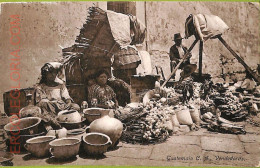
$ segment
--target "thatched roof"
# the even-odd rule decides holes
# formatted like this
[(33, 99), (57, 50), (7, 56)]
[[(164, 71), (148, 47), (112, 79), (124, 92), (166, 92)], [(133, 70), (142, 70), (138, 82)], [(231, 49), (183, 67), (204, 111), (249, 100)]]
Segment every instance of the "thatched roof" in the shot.
[[(127, 47), (131, 44), (132, 45), (139, 43), (142, 43), (144, 39), (145, 28), (137, 19), (133, 19), (133, 16), (129, 16), (111, 11), (105, 11), (99, 8), (95, 7), (91, 7), (89, 10), (89, 15), (86, 21), (80, 31), (80, 33), (77, 37), (73, 46), (63, 49), (64, 63), (68, 62), (67, 63), (76, 58), (81, 59), (81, 64), (83, 67), (83, 69), (94, 68), (98, 66), (101, 67), (105, 67), (112, 66), (112, 62), (111, 59), (114, 54), (115, 57), (119, 56), (122, 57), (122, 52), (129, 53), (135, 58), (129, 60), (136, 61), (140, 60), (137, 50), (133, 53), (133, 47)], [(134, 26), (137, 22), (139, 26)], [(128, 49), (131, 49), (131, 51), (127, 52)], [(139, 41), (135, 39), (140, 39)]]

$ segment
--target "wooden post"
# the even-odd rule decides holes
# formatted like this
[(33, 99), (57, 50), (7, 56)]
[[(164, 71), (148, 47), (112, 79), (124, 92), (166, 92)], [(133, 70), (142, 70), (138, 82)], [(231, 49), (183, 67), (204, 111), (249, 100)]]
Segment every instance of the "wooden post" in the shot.
[(181, 64), (182, 62), (183, 64), (183, 62), (187, 57), (198, 41), (198, 39), (196, 39), (193, 43), (188, 50), (186, 54), (184, 54), (183, 58), (178, 64), (172, 72), (167, 78), (161, 87), (164, 87), (168, 81), (169, 81), (172, 76), (173, 75), (174, 75)]
[(218, 38), (222, 43), (231, 53), (245, 68), (252, 76), (256, 82), (260, 82), (260, 77), (257, 76), (251, 69), (244, 61), (240, 56), (236, 54), (236, 53), (226, 42), (221, 36), (218, 36)]
[(199, 54), (199, 76), (201, 79), (202, 75), (202, 63), (203, 49), (203, 41), (200, 41)]

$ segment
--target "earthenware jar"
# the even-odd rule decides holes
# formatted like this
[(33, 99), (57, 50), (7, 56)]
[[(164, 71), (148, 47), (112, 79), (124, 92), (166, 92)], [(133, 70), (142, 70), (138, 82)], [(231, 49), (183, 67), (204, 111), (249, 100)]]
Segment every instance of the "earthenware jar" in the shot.
[(80, 122), (81, 120), (81, 116), (79, 112), (75, 110), (63, 110), (65, 111), (60, 111), (58, 114), (58, 120), (62, 122), (66, 122), (71, 123)]
[(88, 132), (96, 132), (105, 134), (109, 136), (112, 142), (112, 146), (110, 147), (114, 147), (117, 145), (116, 143), (119, 139), (121, 136), (123, 129), (123, 125), (121, 121), (117, 119), (109, 117), (110, 116), (106, 115), (105, 116), (99, 119), (93, 121), (87, 129)]
[(25, 149), (31, 153), (33, 155), (39, 158), (44, 157), (49, 155), (49, 150), (50, 148), (49, 143), (55, 139), (57, 137), (53, 136), (39, 136), (27, 140), (25, 145)]

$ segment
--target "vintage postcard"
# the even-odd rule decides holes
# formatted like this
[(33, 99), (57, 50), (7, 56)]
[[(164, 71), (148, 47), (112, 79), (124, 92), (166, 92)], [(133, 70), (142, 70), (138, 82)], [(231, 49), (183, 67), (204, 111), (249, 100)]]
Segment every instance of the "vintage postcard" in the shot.
[(178, 166), (221, 167), (260, 167), (260, 88), (259, 19), (260, 13), (259, 2), (157, 1), (88, 1), (76, 2), (0, 2), (0, 56), (1, 60), (0, 73), (1, 84), (0, 91), (0, 163), (4, 166), (70, 166), (74, 165), (89, 166), (138, 166), (173, 167)]

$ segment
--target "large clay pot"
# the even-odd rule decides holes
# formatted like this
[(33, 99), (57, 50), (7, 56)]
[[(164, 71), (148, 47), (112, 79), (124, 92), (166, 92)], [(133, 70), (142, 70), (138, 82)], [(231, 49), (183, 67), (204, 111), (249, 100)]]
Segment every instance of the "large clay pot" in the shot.
[(63, 160), (75, 157), (78, 153), (81, 142), (82, 141), (76, 138), (63, 138), (61, 139), (57, 139), (49, 143), (50, 147), (50, 152), (55, 158), (59, 160)]
[(57, 137), (53, 136), (41, 136), (33, 138), (32, 138), (26, 141), (25, 147), (27, 151), (28, 151), (35, 156), (39, 158), (47, 156), (49, 154), (49, 150), (50, 148), (49, 143), (55, 139)]
[(4, 126), (4, 130), (6, 131), (8, 135), (30, 135), (37, 134), (38, 132), (38, 127), (41, 121), (41, 118), (35, 117), (29, 117), (25, 118), (19, 119), (9, 123)]
[(89, 109), (85, 109), (83, 110), (84, 116), (87, 120), (90, 123), (97, 119), (101, 118), (106, 115), (110, 115), (109, 114), (111, 110), (111, 109), (95, 108), (87, 108)]
[(83, 145), (85, 153), (89, 155), (101, 155), (105, 153), (106, 152), (108, 148), (112, 143), (109, 137), (109, 136), (106, 135), (101, 133), (88, 133), (82, 138), (83, 140)]
[(28, 106), (27, 106), (21, 109), (19, 113), (19, 117), (22, 118), (28, 117), (39, 116), (41, 113), (41, 109), (37, 106), (30, 105)]
[(122, 122), (117, 119), (109, 117), (110, 116), (105, 115), (105, 116), (99, 119), (93, 121), (87, 129), (89, 129), (86, 131), (92, 132), (96, 132), (105, 134), (109, 136), (112, 142), (112, 143), (111, 147), (115, 147), (117, 145), (116, 143), (119, 139), (121, 136), (123, 130), (123, 126)]

